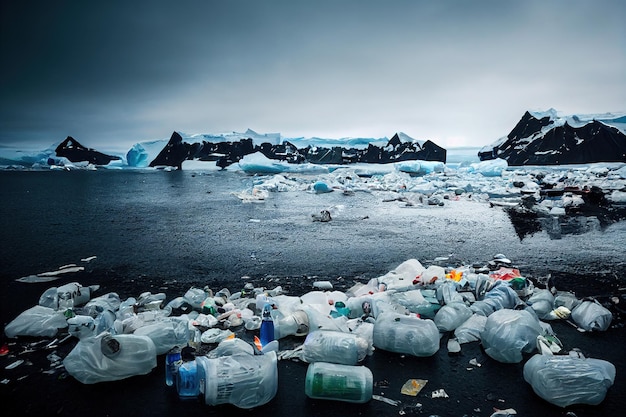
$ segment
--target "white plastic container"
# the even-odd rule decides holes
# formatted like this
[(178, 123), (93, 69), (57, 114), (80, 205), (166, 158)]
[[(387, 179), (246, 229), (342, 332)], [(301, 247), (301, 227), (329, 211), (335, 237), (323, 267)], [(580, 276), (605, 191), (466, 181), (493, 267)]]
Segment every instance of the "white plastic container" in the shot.
[(253, 355), (242, 353), (214, 358), (200, 356), (196, 358), (198, 369), (200, 393), (207, 405), (230, 404), (243, 409), (250, 409), (267, 403), (273, 399), (276, 394), (278, 386), (278, 377), (277, 358), (275, 352), (270, 352), (263, 355)]
[(303, 345), (303, 358), (307, 363), (322, 362), (328, 362), (347, 365), (355, 365), (365, 358), (369, 349), (367, 340), (355, 334), (326, 330), (318, 330), (308, 334)]
[(401, 353), (408, 354), (419, 357), (426, 357), (434, 355), (439, 349), (440, 339), (440, 334), (433, 320), (428, 319), (424, 320), (414, 316), (408, 316), (390, 312), (385, 312), (378, 317), (374, 325), (373, 336), (373, 344), (377, 348), (397, 353)]
[(355, 366), (335, 364), (323, 362), (316, 362), (309, 365), (306, 375), (305, 382), (305, 394), (309, 397), (314, 399), (333, 400), (354, 403), (366, 403), (372, 398), (373, 386), (373, 376), (369, 368), (362, 366)]

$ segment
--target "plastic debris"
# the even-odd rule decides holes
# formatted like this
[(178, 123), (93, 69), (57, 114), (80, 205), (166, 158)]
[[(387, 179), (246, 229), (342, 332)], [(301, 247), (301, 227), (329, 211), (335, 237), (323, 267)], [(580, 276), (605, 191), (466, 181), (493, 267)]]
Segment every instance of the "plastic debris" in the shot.
[(492, 358), (500, 362), (507, 363), (518, 363), (522, 361), (522, 353), (532, 353), (536, 348), (536, 342), (537, 338), (543, 331), (536, 316), (525, 310), (515, 310), (503, 309), (495, 312), (489, 316), (485, 325), (485, 329), (481, 336), (482, 343), (485, 348), (485, 352)]
[(372, 395), (372, 399), (383, 402), (390, 405), (394, 406), (398, 406), (401, 402), (397, 400), (390, 399), (386, 397), (378, 395)]
[(483, 365), (479, 362), (478, 362), (476, 358), (472, 358), (469, 362), (469, 364), (474, 366), (476, 367), (480, 367)]
[(579, 327), (587, 331), (604, 331), (608, 329), (612, 320), (612, 313), (596, 301), (584, 301), (571, 311), (571, 318)]
[(401, 393), (405, 395), (413, 396), (417, 396), (417, 395), (424, 387), (427, 384), (428, 380), (420, 379), (410, 379), (405, 382), (401, 389)]
[(615, 378), (615, 366), (604, 360), (580, 357), (569, 355), (534, 355), (525, 363), (523, 373), (525, 381), (531, 385), (535, 393), (546, 401), (561, 407), (566, 407), (573, 404), (580, 404), (597, 405), (603, 401), (608, 389), (613, 385)]
[[(599, 404), (614, 381), (614, 366), (606, 361), (602, 366), (574, 350), (568, 355), (560, 355), (563, 346), (545, 320), (567, 319), (571, 310), (571, 323), (581, 331), (601, 330), (610, 324), (610, 312), (596, 301), (577, 299), (573, 293), (557, 293), (535, 288), (512, 267), (506, 257), (498, 255), (488, 265), (501, 268), (492, 276), (487, 275), (487, 268), (460, 267), (451, 271), (438, 265), (424, 266), (415, 259), (410, 259), (385, 275), (355, 285), (345, 292), (334, 291), (331, 281), (313, 281), (314, 290), (300, 296), (287, 296), (281, 286), (270, 289), (247, 283), (243, 289), (232, 292), (225, 287), (215, 294), (207, 287), (190, 289), (165, 305), (166, 295), (147, 292), (124, 301), (114, 292), (89, 300), (97, 286), (87, 287), (74, 283), (48, 289), (40, 298), (40, 305), (24, 313), (4, 328), (8, 336), (20, 334), (54, 337), (67, 325), (69, 336), (27, 344), (18, 355), (56, 347), (73, 336), (81, 340), (64, 360), (55, 351), (47, 355), (51, 368), (41, 372), (52, 375), (65, 366), (67, 372), (60, 373), (59, 379), (69, 375), (86, 384), (122, 379), (151, 372), (156, 365), (155, 356), (168, 352), (171, 347), (188, 345), (197, 349), (184, 371), (186, 384), (191, 397), (204, 396), (208, 405), (224, 401), (243, 408), (255, 407), (272, 399), (276, 391), (271, 368), (267, 387), (261, 388), (250, 382), (246, 392), (257, 399), (212, 397), (201, 389), (216, 388), (205, 380), (196, 380), (237, 355), (255, 358), (273, 355), (275, 361), (284, 359), (314, 363), (332, 362), (351, 367), (373, 353), (374, 347), (403, 355), (434, 356), (444, 339), (450, 354), (460, 353), (462, 343), (481, 341), (487, 356), (502, 362), (520, 362), (522, 353), (540, 351), (524, 366), (524, 376), (538, 395), (550, 402)], [(274, 321), (273, 341), (263, 346), (260, 341), (261, 310), (266, 307), (266, 318)], [(408, 379), (399, 391), (404, 395), (417, 396), (428, 380)], [(279, 339), (287, 336), (303, 337), (302, 342), (291, 349), (279, 350)], [(397, 407), (402, 402), (373, 394), (372, 398)], [(431, 392), (431, 398), (450, 398), (443, 388)], [(472, 357), (466, 370), (471, 371), (483, 365)], [(497, 416), (514, 415), (515, 409), (496, 410)], [(403, 406), (400, 414), (413, 413), (418, 406)], [(5, 366), (10, 370), (30, 361), (20, 360)], [(0, 356), (8, 355), (11, 343), (0, 347)], [(548, 367), (550, 358), (559, 358), (559, 366)], [(374, 387), (382, 389), (390, 386), (384, 379)], [(546, 382), (544, 374), (561, 371)], [(47, 323), (44, 329), (30, 327)], [(438, 262), (445, 266), (448, 260), (442, 258)]]
[(456, 339), (452, 338), (450, 338), (447, 343), (447, 349), (449, 354), (457, 354), (461, 352), (461, 347), (459, 343)]
[(445, 391), (443, 388), (432, 392), (431, 394), (431, 398), (449, 398), (449, 396)]

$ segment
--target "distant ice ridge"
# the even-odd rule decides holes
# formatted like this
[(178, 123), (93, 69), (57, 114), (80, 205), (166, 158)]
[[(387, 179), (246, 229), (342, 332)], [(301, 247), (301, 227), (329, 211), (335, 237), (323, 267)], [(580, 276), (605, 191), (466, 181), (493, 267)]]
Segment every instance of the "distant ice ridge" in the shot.
[(301, 173), (310, 173), (331, 172), (337, 169), (351, 167), (357, 175), (369, 176), (374, 175), (383, 175), (395, 171), (404, 172), (417, 175), (423, 175), (434, 172), (443, 172), (445, 169), (445, 163), (434, 161), (407, 161), (385, 164), (359, 164), (361, 163), (346, 165), (320, 165), (307, 163), (303, 164), (294, 164), (270, 159), (265, 157), (260, 151), (246, 156), (239, 163), (239, 167), (245, 172), (253, 174)]
[(593, 114), (580, 114), (566, 115), (552, 108), (546, 111), (528, 111), (532, 116), (538, 119), (549, 117), (553, 122), (545, 128), (554, 128), (552, 127), (562, 126), (566, 123), (573, 127), (581, 127), (590, 122), (595, 120), (611, 126), (615, 127), (623, 133), (626, 134), (626, 113), (612, 113), (612, 112)]

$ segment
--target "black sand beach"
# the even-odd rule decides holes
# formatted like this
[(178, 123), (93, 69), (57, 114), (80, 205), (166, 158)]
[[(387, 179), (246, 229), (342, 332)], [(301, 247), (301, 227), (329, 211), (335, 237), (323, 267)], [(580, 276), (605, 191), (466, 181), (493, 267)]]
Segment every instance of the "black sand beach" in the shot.
[[(169, 300), (184, 293), (190, 286), (208, 286), (215, 291), (225, 287), (237, 292), (247, 282), (270, 288), (280, 285), (292, 296), (312, 290), (313, 280), (329, 279), (339, 291), (384, 274), (411, 257), (428, 266), (438, 257), (447, 257), (450, 266), (487, 262), (497, 253), (504, 253), (525, 276), (539, 283), (550, 281), (561, 290), (573, 289), (579, 297), (597, 296), (604, 302), (617, 295), (624, 303), (626, 228), (622, 222), (584, 234), (571, 234), (555, 240), (541, 231), (520, 240), (504, 210), (479, 200), (447, 201), (443, 207), (410, 208), (384, 199), (398, 193), (313, 194), (302, 191), (272, 193), (265, 202), (244, 204), (232, 193), (250, 187), (255, 178), (227, 172), (0, 172), (2, 204), (0, 209), (1, 271), (0, 315), (3, 325), (34, 304), (45, 289), (76, 280), (84, 285), (100, 284), (99, 295), (114, 291), (124, 299), (146, 291), (167, 293)], [(374, 400), (362, 406), (312, 400), (303, 395), (306, 364), (287, 361), (279, 362), (279, 392), (271, 403), (249, 412), (229, 406), (209, 407), (194, 401), (182, 401), (164, 382), (163, 357), (152, 373), (117, 382), (83, 385), (61, 371), (50, 373), (46, 350), (18, 355), (27, 340), (9, 346), (11, 353), (0, 358), (1, 378), (10, 380), (0, 386), (5, 415), (88, 415), (92, 416), (145, 415), (248, 415), (252, 412), (280, 416), (303, 415), (317, 416), (340, 411), (344, 415), (391, 415), (490, 416), (495, 409), (514, 408), (519, 415), (546, 416), (619, 416), (625, 407), (626, 333), (618, 310), (613, 328), (601, 333), (581, 333), (566, 323), (553, 323), (553, 328), (566, 348), (579, 348), (588, 357), (604, 359), (616, 365), (617, 377), (604, 402), (597, 406), (556, 407), (537, 397), (522, 376), (523, 364), (501, 364), (488, 357), (477, 343), (465, 344), (460, 355), (449, 356), (442, 339), (442, 348), (431, 358), (416, 358), (377, 350), (365, 363), (374, 374), (375, 394), (403, 402), (398, 407)], [(98, 256), (80, 272), (49, 283), (26, 284), (14, 281), (18, 278), (54, 269), (90, 256)], [(409, 378), (428, 379), (427, 387), (415, 398), (400, 394), (401, 385)], [(310, 215), (331, 207), (332, 222), (313, 222)], [(56, 348), (59, 356), (67, 354), (76, 341), (69, 341)], [(443, 387), (450, 398), (431, 398), (431, 392)], [(27, 362), (10, 371), (3, 368), (20, 357)], [(478, 369), (467, 364), (472, 357), (483, 365)], [(281, 340), (285, 347), (301, 340)]]

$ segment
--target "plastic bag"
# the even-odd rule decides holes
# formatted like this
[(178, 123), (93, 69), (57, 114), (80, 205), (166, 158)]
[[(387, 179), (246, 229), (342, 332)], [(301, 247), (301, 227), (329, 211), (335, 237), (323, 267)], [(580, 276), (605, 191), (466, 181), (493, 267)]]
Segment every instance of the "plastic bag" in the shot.
[(419, 289), (415, 289), (417, 290), (413, 290), (391, 293), (391, 302), (398, 304), (403, 306), (413, 313), (417, 313), (420, 308), (424, 306), (429, 306), (430, 302), (426, 300)]
[(87, 384), (120, 380), (136, 375), (148, 374), (156, 365), (156, 347), (150, 338), (146, 336), (128, 335), (119, 335), (113, 336), (108, 333), (103, 333), (97, 336), (80, 340), (74, 348), (63, 361), (65, 368), (69, 374), (82, 383)]
[(38, 305), (24, 311), (12, 321), (5, 326), (5, 333), (7, 337), (12, 338), (19, 336), (27, 336), (52, 337), (56, 335), (59, 329), (68, 327), (66, 319), (64, 315), (52, 308), (42, 306)]
[(504, 281), (497, 281), (488, 292), (484, 295), (483, 299), (474, 303), (470, 308), (475, 313), (487, 316), (498, 310), (505, 309), (512, 309), (522, 302), (516, 292)]
[(457, 340), (460, 344), (472, 342), (481, 340), (481, 334), (484, 330), (487, 319), (487, 317), (482, 315), (477, 314), (473, 314), (471, 317), (455, 329), (454, 334)]
[(334, 331), (317, 330), (308, 334), (303, 345), (303, 358), (307, 363), (321, 362), (325, 362), (349, 365), (355, 365), (366, 357), (370, 348), (366, 339), (351, 333), (346, 333)]
[(547, 289), (534, 289), (533, 293), (527, 301), (527, 303), (536, 313), (539, 318), (543, 320), (550, 319), (550, 313), (554, 308), (554, 297), (552, 293)]
[(115, 312), (120, 308), (121, 304), (121, 300), (118, 294), (114, 292), (111, 292), (104, 295), (94, 298), (88, 301), (82, 308), (82, 314), (89, 315), (95, 318), (98, 315), (107, 310)]
[(583, 358), (566, 355), (535, 355), (524, 364), (523, 373), (525, 381), (531, 385), (535, 393), (546, 401), (561, 407), (566, 407), (573, 404), (581, 404), (596, 405), (601, 403), (604, 399), (608, 389), (613, 385), (616, 373), (615, 366), (609, 362), (599, 359)]
[(433, 321), (429, 319), (424, 320), (414, 316), (406, 316), (391, 312), (383, 312), (376, 320), (374, 326), (373, 335), (374, 347), (393, 352), (408, 354), (419, 357), (425, 357), (434, 355), (439, 349), (439, 331)]
[(525, 310), (516, 310), (504, 309), (495, 312), (488, 317), (485, 325), (485, 329), (481, 335), (481, 340), (486, 353), (492, 358), (500, 362), (509, 363), (518, 363), (522, 361), (522, 352), (531, 353), (536, 349), (536, 344), (537, 336), (542, 333), (542, 328), (536, 316)]
[[(79, 282), (72, 282), (59, 287), (52, 287), (48, 289), (40, 296), (39, 305), (55, 309), (61, 309), (70, 308), (84, 304), (90, 299), (92, 292), (100, 288), (98, 285), (83, 287)], [(64, 305), (60, 305), (62, 300)]]
[(237, 407), (247, 409), (263, 405), (273, 399), (276, 394), (278, 386), (278, 380), (277, 357), (274, 351), (263, 355), (251, 355), (242, 353), (214, 358), (200, 356), (196, 358), (198, 369), (200, 391), (207, 405), (231, 404)]
[(608, 329), (612, 320), (612, 313), (596, 301), (584, 301), (571, 311), (571, 317), (578, 326), (588, 331), (604, 331)]
[(188, 321), (183, 318), (171, 317), (139, 328), (133, 333), (136, 335), (147, 336), (152, 340), (155, 345), (157, 355), (165, 354), (175, 346), (185, 346), (188, 342), (190, 338), (188, 325)]
[(452, 331), (462, 324), (472, 316), (472, 310), (463, 303), (457, 302), (453, 302), (445, 305), (435, 314), (434, 321), (439, 331), (443, 332)]
[(557, 308), (563, 306), (567, 308), (571, 311), (582, 302), (571, 292), (560, 291), (555, 295), (554, 302), (554, 307)]
[(254, 347), (249, 343), (237, 337), (233, 337), (233, 338), (222, 340), (215, 349), (211, 350), (206, 356), (210, 358), (216, 358), (224, 356), (228, 356), (240, 353), (254, 355)]

